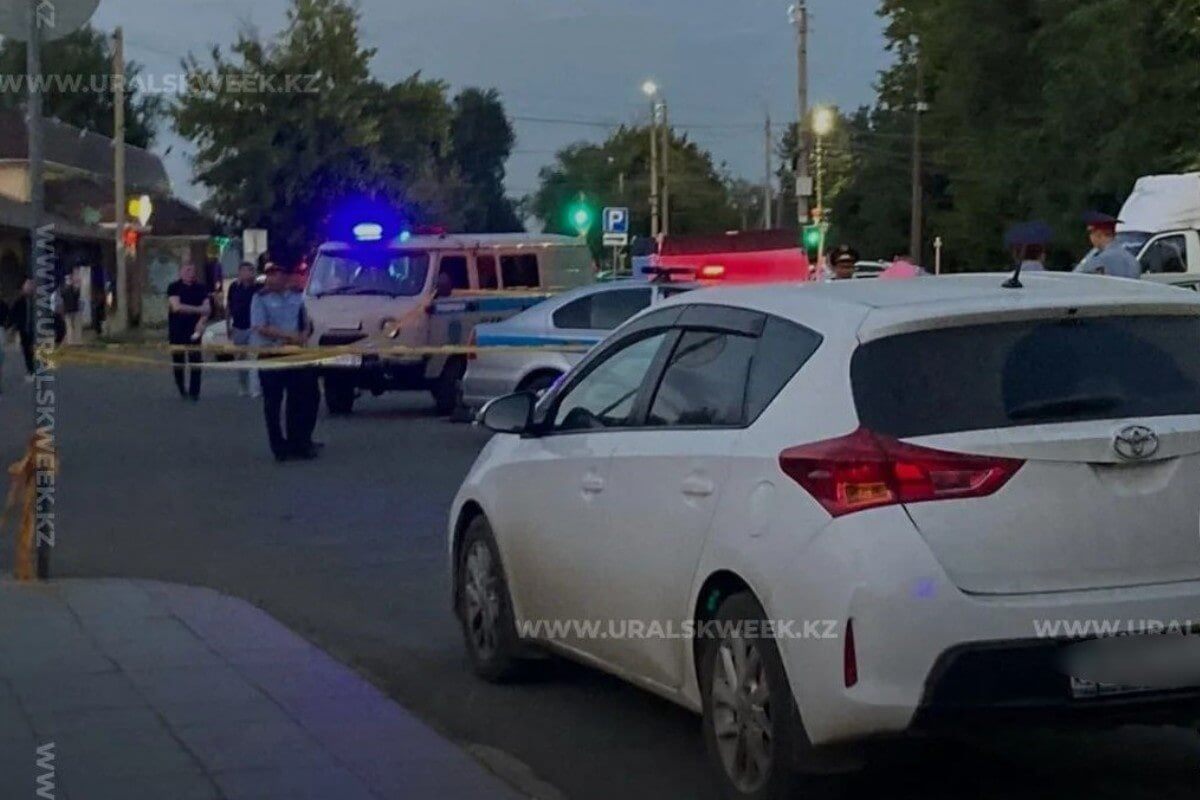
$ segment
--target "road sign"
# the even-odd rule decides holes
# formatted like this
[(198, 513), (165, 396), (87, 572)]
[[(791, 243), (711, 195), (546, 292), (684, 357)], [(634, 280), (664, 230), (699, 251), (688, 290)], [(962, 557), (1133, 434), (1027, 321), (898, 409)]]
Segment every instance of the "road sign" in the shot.
[(23, 42), (28, 41), (30, 32), (29, 13), (32, 6), (40, 28), (42, 41), (53, 41), (73, 33), (90, 20), (100, 0), (0, 0), (0, 36)]
[(627, 241), (629, 229), (629, 212), (628, 208), (620, 207), (609, 207), (604, 209), (603, 214), (603, 219), (604, 225), (603, 230), (604, 234), (617, 234), (625, 237), (623, 244)]
[(629, 238), (628, 233), (604, 233), (602, 242), (605, 247), (623, 247), (627, 246)]

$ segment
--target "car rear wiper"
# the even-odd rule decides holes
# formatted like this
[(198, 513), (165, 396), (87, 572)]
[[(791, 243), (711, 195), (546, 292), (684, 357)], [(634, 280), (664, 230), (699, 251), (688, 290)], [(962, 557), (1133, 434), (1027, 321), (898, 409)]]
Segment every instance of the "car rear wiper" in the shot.
[(1124, 398), (1112, 395), (1083, 395), (1079, 396), (1057, 398), (1035, 401), (1008, 410), (1008, 417), (1013, 421), (1069, 416), (1075, 414), (1101, 412), (1116, 408), (1123, 402)]

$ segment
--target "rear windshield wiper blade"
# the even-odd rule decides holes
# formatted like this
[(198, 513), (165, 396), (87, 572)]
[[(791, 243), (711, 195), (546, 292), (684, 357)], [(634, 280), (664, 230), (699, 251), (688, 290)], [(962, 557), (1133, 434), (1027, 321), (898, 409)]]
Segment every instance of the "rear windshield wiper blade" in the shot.
[(1107, 411), (1120, 406), (1124, 398), (1111, 395), (1093, 395), (1056, 398), (1036, 401), (1009, 409), (1008, 414), (1011, 421), (1059, 417)]

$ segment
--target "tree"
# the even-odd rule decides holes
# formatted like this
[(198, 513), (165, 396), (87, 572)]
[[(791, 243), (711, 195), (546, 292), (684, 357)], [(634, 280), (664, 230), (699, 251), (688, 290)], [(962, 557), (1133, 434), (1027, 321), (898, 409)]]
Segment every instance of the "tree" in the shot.
[[(604, 206), (630, 207), (632, 233), (648, 234), (650, 230), (650, 132), (648, 128), (621, 126), (602, 143), (575, 143), (558, 152), (552, 165), (543, 168), (539, 174), (540, 185), (530, 202), (532, 212), (544, 222), (547, 231), (574, 235), (576, 231), (567, 216), (570, 208), (581, 198), (597, 211)], [(673, 131), (670, 140), (670, 232), (676, 234), (720, 232), (738, 227), (740, 213), (731, 203), (725, 177), (714, 163), (711, 155), (685, 137)], [(589, 239), (598, 254), (601, 231), (594, 225)]]
[[(89, 25), (63, 38), (44, 45), (42, 51), (42, 70), (46, 79), (44, 85), (44, 113), (76, 127), (112, 137), (114, 132), (114, 98), (111, 81), (113, 52), (110, 39)], [(127, 84), (125, 103), (126, 125), (125, 142), (145, 149), (153, 143), (165, 106), (161, 96), (140, 91), (143, 68), (136, 62), (127, 60), (125, 68)], [(26, 72), (26, 45), (6, 38), (0, 46), (0, 75), (23, 76)], [(0, 92), (0, 108), (12, 109), (23, 106), (27, 97), (27, 86), (22, 84), (21, 90)]]
[(293, 0), (284, 31), (270, 43), (243, 31), (227, 56), (214, 47), (206, 64), (191, 55), (183, 62), (190, 82), (174, 113), (177, 130), (196, 144), (196, 179), (211, 190), (208, 208), (231, 222), (271, 230), (273, 256), (288, 261), (296, 260), (329, 235), (328, 222), (341, 206), (357, 197), (387, 202), (412, 225), (431, 224), (454, 230), (483, 225), (482, 230), (514, 230), (513, 211), (503, 198), (503, 164), (512, 148), (512, 132), (495, 92), (467, 90), (452, 108), (445, 83), (415, 74), (390, 86), (370, 78), (370, 64), (375, 52), (360, 44), (357, 7), (348, 0)]
[(1077, 259), (1084, 247), (1080, 214), (1090, 206), (1115, 213), (1140, 175), (1200, 167), (1200, 146), (1195, 142), (1193, 112), (1200, 100), (1200, 41), (1195, 0), (994, 0), (883, 0), (880, 10), (896, 63), (879, 77), (876, 103), (868, 114), (862, 151), (837, 221), (863, 232), (873, 225), (883, 238), (906, 241), (909, 183), (902, 173), (911, 165), (911, 134), (919, 64), (929, 111), (923, 116), (924, 242), (939, 234), (946, 242), (946, 266), (952, 269), (994, 269), (1007, 266), (1010, 258), (1001, 245), (1004, 230), (1013, 222), (1036, 217), (1050, 222), (1059, 233), (1052, 261), (1063, 267)]
[(456, 95), (453, 106), (453, 117), (450, 124), (451, 158), (468, 189), (464, 212), (467, 228), (474, 231), (491, 232), (522, 231), (523, 227), (516, 213), (514, 203), (506, 197), (504, 188), (505, 164), (511, 153), (515, 140), (515, 135), (496, 90), (469, 88)]

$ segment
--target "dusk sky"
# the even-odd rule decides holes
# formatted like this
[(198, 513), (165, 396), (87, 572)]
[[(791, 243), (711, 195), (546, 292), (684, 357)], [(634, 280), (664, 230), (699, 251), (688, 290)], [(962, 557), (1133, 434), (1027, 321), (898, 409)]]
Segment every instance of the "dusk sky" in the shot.
[[(648, 107), (638, 87), (651, 76), (663, 87), (673, 119), (735, 174), (759, 181), (763, 171), (763, 117), (766, 107), (777, 122), (793, 119), (796, 112), (795, 36), (786, 16), (787, 0), (360, 0), (364, 41), (379, 50), (372, 71), (383, 80), (397, 80), (415, 71), (448, 81), (453, 89), (471, 85), (499, 88), (518, 131), (517, 151), (509, 163), (508, 188), (518, 196), (534, 190), (538, 169), (552, 160), (555, 149), (574, 141), (604, 139), (606, 126), (647, 118)], [(103, 0), (93, 23), (105, 30), (124, 25), (128, 56), (142, 63), (150, 77), (177, 73), (179, 58), (189, 50), (202, 54), (214, 43), (227, 47), (241, 27), (249, 25), (268, 37), (284, 25), (286, 0)], [(811, 101), (853, 107), (870, 101), (876, 73), (888, 64), (875, 0), (810, 0), (812, 33), (810, 57)], [(197, 202), (204, 190), (192, 186), (186, 143), (165, 131), (155, 149), (172, 148), (167, 162), (178, 194)], [(593, 126), (526, 120), (522, 116), (593, 122)]]

